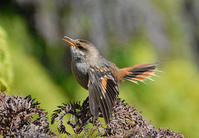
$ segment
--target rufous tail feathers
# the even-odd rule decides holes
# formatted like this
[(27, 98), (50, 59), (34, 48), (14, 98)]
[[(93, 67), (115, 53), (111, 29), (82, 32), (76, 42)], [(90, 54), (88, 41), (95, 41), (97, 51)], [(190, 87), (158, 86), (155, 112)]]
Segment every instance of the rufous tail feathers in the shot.
[(144, 82), (144, 80), (148, 79), (153, 80), (150, 77), (154, 75), (155, 71), (156, 71), (157, 65), (156, 63), (151, 63), (149, 64), (140, 64), (130, 67), (120, 69), (120, 74), (119, 72), (120, 80), (118, 81), (122, 81), (127, 80), (133, 82), (137, 84), (139, 81)]

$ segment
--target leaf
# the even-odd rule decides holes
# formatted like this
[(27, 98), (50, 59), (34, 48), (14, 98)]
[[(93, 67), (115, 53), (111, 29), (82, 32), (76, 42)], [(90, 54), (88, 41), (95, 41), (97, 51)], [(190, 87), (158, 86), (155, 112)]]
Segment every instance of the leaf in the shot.
[(11, 83), (12, 77), (12, 73), (11, 69), (10, 58), (8, 48), (6, 41), (6, 34), (2, 27), (0, 25), (0, 91), (2, 92), (7, 90), (8, 89), (8, 85)]

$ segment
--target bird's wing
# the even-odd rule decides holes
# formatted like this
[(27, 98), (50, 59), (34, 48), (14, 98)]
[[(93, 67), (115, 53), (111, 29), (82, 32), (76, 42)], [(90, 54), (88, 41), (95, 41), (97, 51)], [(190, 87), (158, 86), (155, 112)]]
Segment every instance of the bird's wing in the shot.
[(89, 81), (88, 85), (89, 93), (89, 104), (91, 113), (96, 119), (98, 116), (98, 107), (100, 107), (100, 109), (104, 118), (106, 123), (108, 124), (110, 121), (112, 113), (112, 111), (115, 101), (116, 98), (119, 93), (118, 89), (118, 85), (114, 76), (111, 71), (108, 67), (99, 67), (101, 68), (94, 66), (96, 67), (91, 67), (88, 72), (89, 76)]

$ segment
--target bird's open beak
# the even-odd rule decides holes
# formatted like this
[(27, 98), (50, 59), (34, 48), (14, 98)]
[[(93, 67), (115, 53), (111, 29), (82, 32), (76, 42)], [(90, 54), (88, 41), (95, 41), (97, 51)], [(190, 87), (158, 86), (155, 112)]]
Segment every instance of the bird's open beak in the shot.
[(75, 40), (74, 40), (71, 38), (67, 36), (64, 36), (63, 40), (70, 45), (74, 47), (76, 47)]

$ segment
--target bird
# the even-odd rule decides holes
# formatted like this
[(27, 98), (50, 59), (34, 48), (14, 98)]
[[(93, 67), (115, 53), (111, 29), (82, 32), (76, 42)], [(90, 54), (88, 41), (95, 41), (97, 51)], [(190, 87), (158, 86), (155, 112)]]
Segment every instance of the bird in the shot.
[(114, 105), (119, 93), (118, 85), (122, 82), (126, 80), (137, 84), (140, 80), (142, 82), (154, 75), (157, 68), (157, 63), (139, 64), (129, 67), (122, 68), (118, 68), (115, 64), (108, 60), (104, 58), (94, 44), (86, 40), (82, 39), (73, 39), (65, 35), (63, 39), (70, 47), (71, 55), (71, 69), (73, 74), (80, 85), (84, 88), (89, 91), (89, 106), (90, 112), (95, 121), (98, 117), (99, 111), (101, 111), (103, 117), (106, 123), (109, 124), (112, 118), (112, 113)]

